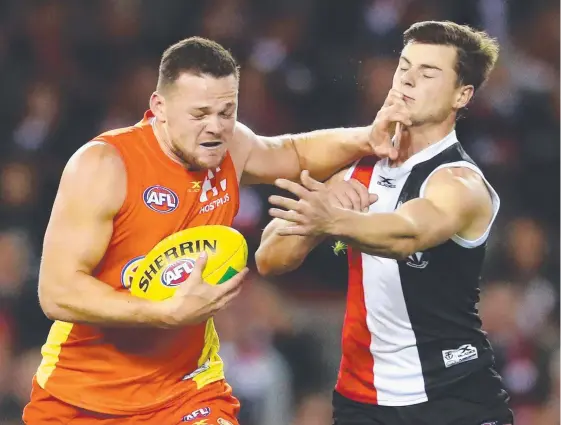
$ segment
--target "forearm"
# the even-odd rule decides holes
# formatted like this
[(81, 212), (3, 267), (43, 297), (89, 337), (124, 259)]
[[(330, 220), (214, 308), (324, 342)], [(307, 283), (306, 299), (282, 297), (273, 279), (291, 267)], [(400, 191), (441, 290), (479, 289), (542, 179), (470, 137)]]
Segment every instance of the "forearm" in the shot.
[(43, 283), (40, 278), (39, 293), (39, 299), (44, 312), (51, 319), (74, 323), (83, 323), (116, 327), (159, 327), (164, 328), (168, 327), (163, 316), (159, 311), (160, 303), (131, 296), (130, 294), (117, 291), (110, 286), (83, 272), (75, 272), (71, 278), (67, 278), (68, 286), (65, 281), (58, 280), (54, 285), (45, 278)]
[(291, 224), (284, 220), (274, 219), (269, 224), (264, 230), (260, 245), (255, 255), (256, 265), (260, 274), (265, 276), (270, 275), (277, 275), (289, 272), (299, 267), (310, 252), (325, 239), (323, 236), (278, 236), (277, 229)]
[(333, 223), (329, 233), (341, 240), (367, 254), (390, 258), (399, 259), (405, 258), (416, 250), (419, 240), (416, 225), (407, 218), (394, 213), (362, 213), (349, 210), (341, 210), (337, 219)]
[(362, 157), (371, 154), (369, 142), (369, 137), (370, 127), (360, 127), (356, 128), (346, 128), (319, 130), (308, 133), (290, 136), (290, 140), (298, 157), (300, 167), (300, 171), (305, 170), (309, 170), (312, 177), (321, 181), (325, 180), (345, 166)]

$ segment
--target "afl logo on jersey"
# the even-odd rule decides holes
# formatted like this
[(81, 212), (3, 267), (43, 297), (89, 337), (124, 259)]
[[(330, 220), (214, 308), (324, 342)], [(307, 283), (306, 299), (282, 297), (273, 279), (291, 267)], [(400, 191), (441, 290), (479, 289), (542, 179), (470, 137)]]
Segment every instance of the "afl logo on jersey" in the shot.
[(195, 261), (191, 259), (181, 259), (167, 266), (162, 273), (161, 278), (161, 283), (166, 286), (171, 287), (175, 287), (180, 285), (188, 279), (195, 265)]
[(154, 211), (161, 213), (169, 213), (175, 210), (179, 203), (178, 196), (171, 190), (165, 187), (157, 185), (155, 185), (146, 189), (143, 194), (143, 200), (147, 207)]

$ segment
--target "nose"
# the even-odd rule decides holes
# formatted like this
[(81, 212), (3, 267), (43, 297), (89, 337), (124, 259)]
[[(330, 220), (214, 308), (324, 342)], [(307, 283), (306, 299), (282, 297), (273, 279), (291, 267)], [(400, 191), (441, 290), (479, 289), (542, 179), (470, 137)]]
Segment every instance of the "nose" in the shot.
[(218, 115), (208, 115), (206, 120), (205, 131), (213, 135), (219, 135), (222, 131), (223, 127), (220, 119)]
[(401, 84), (408, 87), (413, 87), (415, 86), (415, 82), (413, 73), (411, 69), (408, 69), (408, 70), (402, 73), (400, 79)]

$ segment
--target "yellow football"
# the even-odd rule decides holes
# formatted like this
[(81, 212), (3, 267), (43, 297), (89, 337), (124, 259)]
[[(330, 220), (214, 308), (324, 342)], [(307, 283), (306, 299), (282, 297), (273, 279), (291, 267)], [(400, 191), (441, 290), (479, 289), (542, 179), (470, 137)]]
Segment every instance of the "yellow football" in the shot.
[(188, 279), (196, 261), (202, 251), (206, 251), (208, 255), (207, 263), (203, 273), (203, 279), (210, 284), (220, 284), (231, 278), (243, 269), (247, 265), (248, 248), (245, 238), (236, 230), (230, 227), (218, 225), (209, 225), (190, 228), (171, 235), (160, 242), (141, 260), (133, 276), (130, 288), (132, 295), (143, 298), (158, 301), (171, 297), (179, 286)]

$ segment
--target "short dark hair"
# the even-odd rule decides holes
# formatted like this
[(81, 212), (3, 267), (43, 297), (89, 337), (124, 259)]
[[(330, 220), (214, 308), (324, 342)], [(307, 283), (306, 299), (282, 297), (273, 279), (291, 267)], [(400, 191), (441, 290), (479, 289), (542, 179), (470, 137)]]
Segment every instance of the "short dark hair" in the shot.
[(158, 90), (177, 81), (181, 73), (188, 72), (196, 75), (207, 74), (217, 78), (226, 77), (234, 74), (239, 79), (239, 66), (231, 53), (218, 43), (211, 40), (200, 37), (192, 37), (181, 40), (166, 49), (162, 56), (159, 69)]
[(457, 54), (457, 61), (455, 69), (458, 76), (458, 84), (473, 85), (475, 90), (485, 83), (494, 67), (499, 55), (499, 46), (497, 41), (489, 36), (486, 32), (476, 30), (466, 25), (462, 25), (448, 21), (426, 21), (416, 23), (404, 32), (404, 45), (414, 42), (428, 44), (452, 46), (456, 48)]

